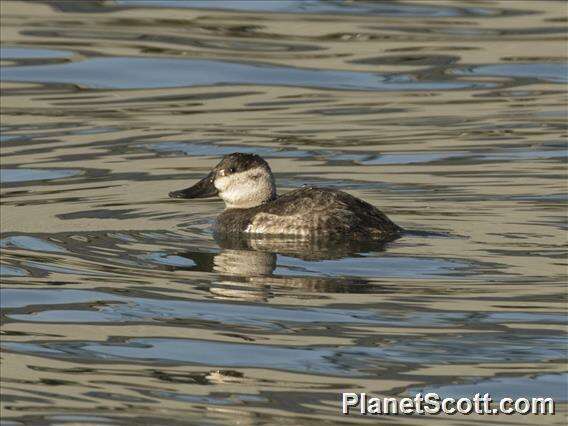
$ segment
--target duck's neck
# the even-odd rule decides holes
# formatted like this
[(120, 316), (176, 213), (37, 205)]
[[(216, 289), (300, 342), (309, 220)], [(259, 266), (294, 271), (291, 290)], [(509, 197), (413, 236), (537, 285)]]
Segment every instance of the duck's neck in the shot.
[(230, 202), (229, 200), (225, 199), (225, 209), (246, 209), (253, 208), (266, 203), (275, 200), (277, 197), (275, 189), (274, 192), (267, 194), (255, 194), (245, 198), (240, 198), (234, 202)]

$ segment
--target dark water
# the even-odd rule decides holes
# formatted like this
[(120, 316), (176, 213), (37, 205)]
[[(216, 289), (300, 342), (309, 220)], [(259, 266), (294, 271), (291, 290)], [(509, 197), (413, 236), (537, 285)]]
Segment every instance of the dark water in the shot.
[[(520, 2), (214, 1), (2, 2), (2, 216), (2, 417), (5, 424), (326, 424), (357, 422), (462, 424), (480, 421), (475, 416), (403, 418), (340, 417), (339, 392), (350, 391), (402, 397), (426, 390), (453, 397), (489, 392), (494, 398), (553, 396), (559, 413), (554, 417), (500, 416), (482, 419), (491, 423), (564, 424), (568, 397), (566, 361), (566, 80), (566, 4), (554, 1)], [(200, 178), (223, 155), (236, 151), (259, 153), (270, 162), (281, 191), (307, 184), (340, 188), (375, 204), (410, 233), (390, 243), (317, 245), (281, 240), (239, 242), (215, 239), (210, 227), (223, 205), (213, 200), (175, 201), (166, 194)]]

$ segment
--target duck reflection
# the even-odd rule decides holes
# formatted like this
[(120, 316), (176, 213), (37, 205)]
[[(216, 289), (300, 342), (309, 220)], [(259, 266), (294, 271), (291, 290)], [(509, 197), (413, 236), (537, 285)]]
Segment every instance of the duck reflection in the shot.
[(188, 251), (177, 254), (195, 262), (195, 267), (174, 267), (178, 270), (195, 270), (219, 273), (219, 279), (211, 284), (210, 292), (219, 298), (234, 298), (253, 301), (267, 300), (274, 296), (275, 292), (295, 288), (302, 292), (313, 293), (349, 293), (386, 292), (385, 288), (371, 283), (366, 279), (353, 277), (327, 276), (319, 272), (316, 277), (313, 272), (300, 265), (279, 266), (279, 259), (296, 259), (311, 262), (346, 259), (384, 251), (387, 244), (394, 239), (380, 241), (312, 240), (275, 237), (252, 237), (241, 235), (216, 235), (215, 239), (221, 250), (217, 253), (209, 253)]

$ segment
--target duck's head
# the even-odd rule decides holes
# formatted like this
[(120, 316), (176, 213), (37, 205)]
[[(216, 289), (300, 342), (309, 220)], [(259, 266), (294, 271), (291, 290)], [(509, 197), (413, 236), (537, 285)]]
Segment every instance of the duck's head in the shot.
[(225, 203), (227, 208), (249, 208), (257, 206), (275, 198), (276, 192), (274, 178), (267, 162), (256, 154), (234, 153), (225, 156), (212, 170), (207, 176), (189, 188), (168, 193), (171, 198), (206, 198), (218, 195)]

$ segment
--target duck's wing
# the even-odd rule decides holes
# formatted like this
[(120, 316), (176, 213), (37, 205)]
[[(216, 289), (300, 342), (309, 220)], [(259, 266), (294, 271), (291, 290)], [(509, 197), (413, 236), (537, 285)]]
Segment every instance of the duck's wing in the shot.
[(254, 216), (247, 231), (251, 233), (276, 234), (281, 234), (302, 236), (315, 235), (342, 234), (346, 233), (353, 237), (369, 237), (374, 238), (398, 233), (401, 229), (388, 219), (386, 215), (373, 206), (351, 195), (341, 191), (325, 188), (301, 188), (283, 195), (275, 200), (262, 206)]

